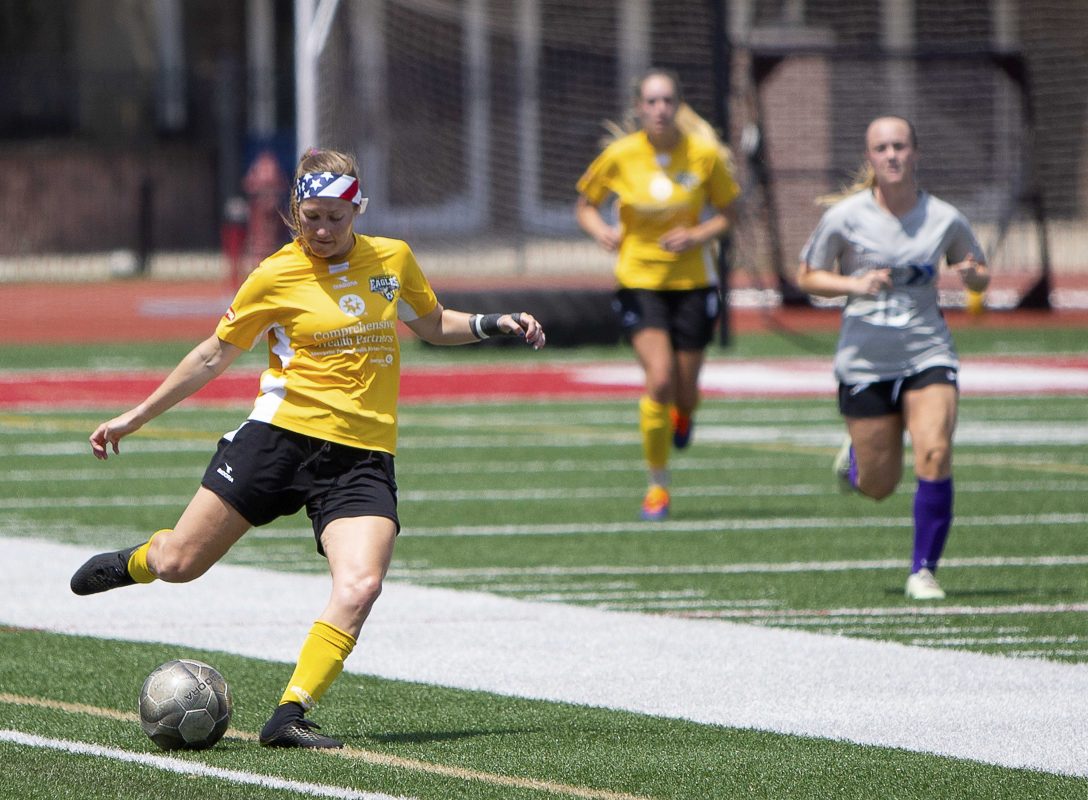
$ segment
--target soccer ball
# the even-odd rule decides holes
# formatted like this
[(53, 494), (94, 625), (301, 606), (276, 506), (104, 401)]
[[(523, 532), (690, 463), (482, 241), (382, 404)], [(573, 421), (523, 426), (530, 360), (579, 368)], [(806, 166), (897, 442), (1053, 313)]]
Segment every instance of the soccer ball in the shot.
[(160, 665), (147, 676), (140, 693), (139, 708), (142, 729), (154, 743), (164, 750), (184, 749), (199, 750), (209, 748), (216, 744), (229, 726), (232, 713), (232, 698), (230, 689), (221, 674), (207, 663), (189, 659), (175, 659)]

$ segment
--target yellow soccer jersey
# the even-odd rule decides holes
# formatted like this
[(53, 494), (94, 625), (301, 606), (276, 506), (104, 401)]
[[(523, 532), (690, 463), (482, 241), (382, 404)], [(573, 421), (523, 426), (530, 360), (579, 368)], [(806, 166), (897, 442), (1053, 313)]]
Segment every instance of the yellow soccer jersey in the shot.
[(269, 368), (261, 375), (260, 390), (249, 419), (263, 421), (310, 436), (351, 446), (395, 453), (397, 433), (397, 405), (400, 377), (400, 355), (396, 320), (412, 320), (432, 312), (438, 302), (408, 245), (404, 241), (358, 235), (346, 263), (332, 263), (306, 254), (296, 240), (262, 262), (244, 282), (216, 330), (218, 338), (247, 350), (266, 337), (269, 350)]
[(618, 198), (622, 238), (616, 266), (616, 277), (621, 287), (660, 290), (678, 290), (702, 288), (714, 283), (713, 271), (701, 247), (679, 253), (666, 252), (659, 244), (660, 236), (677, 226), (690, 227), (698, 224), (706, 205), (722, 210), (739, 195), (740, 190), (719, 153), (716, 143), (701, 137), (683, 135), (671, 153), (658, 155), (644, 131), (638, 131), (612, 142), (591, 164), (578, 182), (577, 189), (592, 204), (598, 206), (612, 194)]

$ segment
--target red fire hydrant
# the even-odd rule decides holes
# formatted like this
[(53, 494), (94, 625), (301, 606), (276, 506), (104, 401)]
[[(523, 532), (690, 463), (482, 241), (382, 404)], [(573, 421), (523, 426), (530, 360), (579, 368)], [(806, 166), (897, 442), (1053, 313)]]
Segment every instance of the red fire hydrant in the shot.
[(281, 212), (288, 181), (274, 154), (267, 149), (258, 155), (243, 178), (243, 188), (248, 200), (248, 215), (246, 233), (245, 257), (243, 266), (246, 275), (263, 259), (280, 248), (289, 236)]

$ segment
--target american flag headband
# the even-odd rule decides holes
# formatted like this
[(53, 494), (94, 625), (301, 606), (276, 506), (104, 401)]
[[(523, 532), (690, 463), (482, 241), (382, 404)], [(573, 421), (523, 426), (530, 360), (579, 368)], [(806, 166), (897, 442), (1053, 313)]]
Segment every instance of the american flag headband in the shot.
[(297, 204), (305, 199), (319, 197), (328, 197), (347, 200), (359, 206), (359, 214), (364, 211), (368, 202), (368, 198), (363, 197), (358, 180), (353, 176), (327, 172), (317, 173), (306, 173), (299, 177), (295, 186), (295, 197)]

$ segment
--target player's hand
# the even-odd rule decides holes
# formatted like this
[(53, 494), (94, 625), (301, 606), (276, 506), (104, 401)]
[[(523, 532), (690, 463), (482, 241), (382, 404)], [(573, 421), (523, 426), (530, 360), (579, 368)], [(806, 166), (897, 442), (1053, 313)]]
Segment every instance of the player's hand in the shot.
[(859, 296), (875, 296), (892, 288), (893, 284), (891, 276), (891, 270), (887, 268), (870, 270), (852, 278), (854, 285), (851, 294)]
[(659, 238), (659, 244), (665, 251), (675, 253), (680, 253), (698, 246), (702, 244), (693, 233), (691, 228), (683, 227), (677, 227), (668, 231)]
[(618, 249), (622, 240), (622, 234), (618, 227), (603, 225), (594, 234), (595, 241), (605, 250), (609, 252), (616, 252)]
[(506, 333), (520, 336), (524, 338), (527, 344), (531, 345), (535, 351), (544, 347), (546, 343), (545, 333), (539, 322), (530, 314), (526, 312), (517, 312), (515, 313), (502, 315), (498, 321), (498, 325)]
[(100, 460), (106, 460), (108, 456), (107, 447), (111, 447), (115, 454), (119, 454), (119, 441), (125, 436), (139, 429), (142, 425), (132, 411), (98, 426), (89, 438), (93, 455)]
[(986, 265), (978, 261), (974, 253), (968, 253), (963, 261), (950, 265), (950, 269), (959, 273), (967, 289), (976, 292), (983, 292), (990, 283), (990, 274)]

